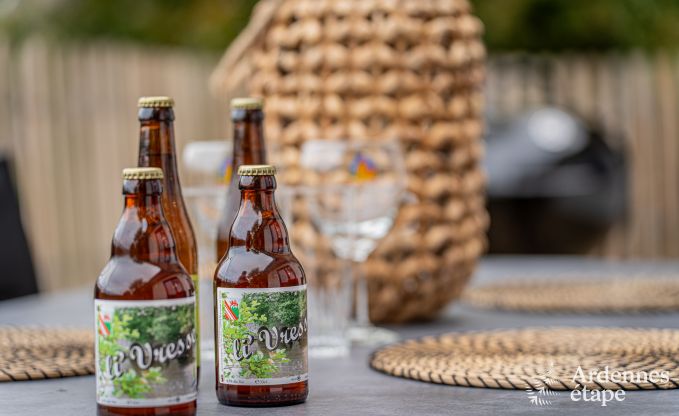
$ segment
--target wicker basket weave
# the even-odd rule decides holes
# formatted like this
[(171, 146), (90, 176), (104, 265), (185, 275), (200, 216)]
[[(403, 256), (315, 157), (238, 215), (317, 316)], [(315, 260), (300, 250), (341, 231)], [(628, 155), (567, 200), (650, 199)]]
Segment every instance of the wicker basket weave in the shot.
[[(449, 302), (459, 296), (485, 246), (485, 232), (488, 222), (484, 201), (484, 177), (478, 165), (484, 151), (481, 144), (485, 49), (481, 39), (483, 24), (470, 13), (468, 0), (263, 0), (258, 4), (248, 26), (227, 51), (211, 80), (212, 90), (221, 95), (245, 93), (266, 98), (266, 138), (272, 150), (272, 160), (280, 169), (279, 181), (302, 186), (310, 176), (299, 165), (300, 145), (308, 139), (399, 138), (405, 151), (410, 190), (419, 201), (401, 208), (394, 228), (364, 265), (370, 284), (371, 319), (380, 322), (398, 322), (431, 318)], [(317, 252), (326, 248), (300, 208), (290, 234), (298, 245), (312, 244)]]

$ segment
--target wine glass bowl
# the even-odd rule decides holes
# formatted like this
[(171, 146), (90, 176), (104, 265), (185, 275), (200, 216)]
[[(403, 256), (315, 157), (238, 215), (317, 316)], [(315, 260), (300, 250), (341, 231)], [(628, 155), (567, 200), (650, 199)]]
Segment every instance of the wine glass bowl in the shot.
[(355, 285), (355, 321), (348, 333), (354, 343), (373, 345), (396, 340), (395, 333), (374, 326), (369, 322), (367, 283), (365, 278), (357, 276), (360, 270), (359, 265), (365, 261), (391, 229), (405, 193), (405, 172), (399, 142), (392, 140), (368, 141), (354, 140), (348, 141), (326, 140), (307, 141), (302, 149), (302, 166), (315, 174), (312, 188), (313, 196), (309, 208), (311, 220), (322, 235), (327, 237), (336, 256), (350, 263)]

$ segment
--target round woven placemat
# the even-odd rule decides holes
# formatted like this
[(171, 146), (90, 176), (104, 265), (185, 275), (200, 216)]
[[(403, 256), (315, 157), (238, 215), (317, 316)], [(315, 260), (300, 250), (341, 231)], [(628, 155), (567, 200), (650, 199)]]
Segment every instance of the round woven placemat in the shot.
[(546, 280), (509, 279), (502, 282), (468, 289), (464, 295), (464, 300), (473, 305), (486, 308), (530, 312), (608, 313), (666, 312), (679, 310), (679, 277), (596, 278), (570, 277), (565, 276), (556, 281)]
[(18, 381), (86, 375), (94, 373), (93, 338), (91, 330), (85, 330), (61, 328), (17, 327), (0, 327), (0, 381)]
[[(539, 389), (547, 378), (551, 390), (573, 390), (585, 386), (589, 389), (623, 389), (627, 390), (670, 389), (679, 387), (679, 330), (610, 328), (530, 328), (518, 330), (503, 330), (450, 334), (407, 341), (379, 349), (372, 355), (370, 363), (374, 369), (395, 376), (440, 384), (490, 388), (517, 389)], [(625, 380), (611, 376), (601, 376), (602, 380), (587, 378), (591, 370), (604, 371), (608, 365), (610, 375), (615, 371), (633, 371)], [(644, 381), (642, 372), (667, 371), (669, 380), (665, 383)], [(578, 378), (575, 383), (573, 379), (577, 374), (579, 365), (586, 379)]]

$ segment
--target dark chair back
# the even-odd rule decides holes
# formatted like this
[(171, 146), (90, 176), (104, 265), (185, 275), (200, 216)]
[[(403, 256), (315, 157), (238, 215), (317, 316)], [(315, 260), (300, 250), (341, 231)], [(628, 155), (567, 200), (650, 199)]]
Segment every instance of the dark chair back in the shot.
[(12, 184), (8, 161), (0, 155), (0, 300), (38, 293), (38, 288), (33, 263), (25, 234), (22, 225), (17, 194)]

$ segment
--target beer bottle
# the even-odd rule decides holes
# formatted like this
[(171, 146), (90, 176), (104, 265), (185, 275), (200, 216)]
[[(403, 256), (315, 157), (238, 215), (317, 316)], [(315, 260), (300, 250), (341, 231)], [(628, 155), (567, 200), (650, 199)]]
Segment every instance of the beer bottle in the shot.
[(95, 287), (95, 343), (96, 397), (99, 415), (194, 415), (196, 410), (197, 386), (195, 308), (195, 294), (192, 280), (179, 260), (173, 235), (162, 206), (163, 172), (157, 168), (128, 168), (123, 171), (124, 210), (113, 235), (111, 257), (98, 278)]
[(193, 280), (196, 291), (196, 330), (198, 334), (198, 344), (196, 349), (198, 368), (200, 372), (200, 336), (199, 289), (197, 245), (195, 236), (183, 198), (178, 172), (173, 123), (175, 117), (173, 110), (174, 102), (172, 98), (166, 97), (141, 97), (138, 103), (138, 118), (140, 122), (140, 133), (138, 167), (157, 167), (162, 169), (164, 173), (163, 185), (164, 189), (162, 202), (166, 218), (174, 235), (177, 247), (177, 253), (181, 262)]
[(214, 277), (216, 385), (218, 399), (222, 404), (244, 406), (267, 406), (284, 405), (305, 402), (308, 392), (307, 355), (307, 318), (306, 279), (302, 267), (291, 251), (286, 227), (274, 201), (275, 169), (269, 165), (244, 165), (239, 168), (240, 206), (230, 231), (228, 251), (219, 264)]
[(217, 237), (216, 258), (218, 262), (226, 252), (229, 244), (229, 230), (238, 210), (240, 200), (239, 181), (237, 170), (240, 165), (261, 164), (266, 163), (266, 153), (263, 132), (263, 100), (258, 98), (236, 98), (231, 101), (231, 114), (233, 125), (233, 149), (231, 163), (227, 170), (225, 177), (228, 185), (225, 204), (223, 208), (218, 226)]

